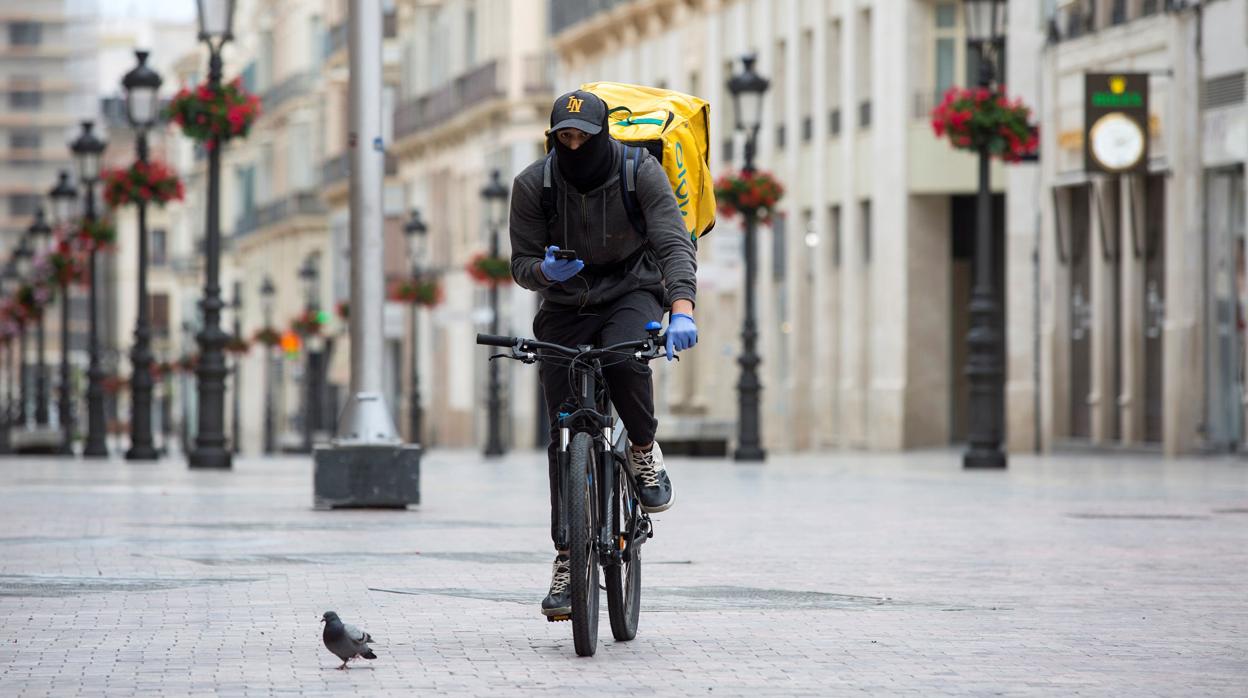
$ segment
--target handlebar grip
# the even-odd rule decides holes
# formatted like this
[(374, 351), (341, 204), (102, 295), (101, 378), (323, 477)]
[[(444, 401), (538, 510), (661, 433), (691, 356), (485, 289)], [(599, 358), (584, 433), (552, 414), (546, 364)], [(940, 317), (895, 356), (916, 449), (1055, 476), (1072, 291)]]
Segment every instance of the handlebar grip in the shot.
[(503, 347), (510, 347), (514, 346), (516, 339), (512, 337), (484, 334), (477, 334), (476, 339), (476, 344), (481, 345)]

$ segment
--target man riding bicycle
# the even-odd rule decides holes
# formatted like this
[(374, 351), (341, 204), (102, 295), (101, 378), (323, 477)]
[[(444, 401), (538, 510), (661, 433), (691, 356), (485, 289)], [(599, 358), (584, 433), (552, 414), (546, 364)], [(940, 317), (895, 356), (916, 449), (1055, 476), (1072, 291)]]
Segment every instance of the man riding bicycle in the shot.
[[(510, 214), (511, 272), (518, 285), (539, 293), (543, 301), (532, 326), (536, 340), (568, 346), (608, 345), (646, 337), (646, 323), (660, 320), (665, 309), (670, 309), (666, 348), (668, 357), (697, 343), (697, 329), (693, 317), (696, 289), (694, 244), (685, 230), (673, 191), (659, 162), (643, 150), (636, 172), (635, 195), (647, 230), (638, 232), (631, 224), (620, 184), (625, 147), (609, 135), (607, 105), (595, 94), (577, 90), (555, 100), (547, 133), (552, 143), (553, 168), (542, 157), (514, 179)], [(654, 413), (651, 371), (643, 361), (627, 360), (603, 369), (613, 405), (631, 438), (627, 465), (645, 512), (661, 512), (673, 505), (672, 487), (659, 445), (654, 441), (657, 425)], [(559, 496), (556, 491), (559, 411), (573, 395), (567, 370), (542, 363), (539, 373), (550, 418), (549, 476), (551, 484), (552, 534), (557, 550), (550, 591), (542, 603), (542, 614), (553, 617), (571, 613), (568, 551), (559, 549), (555, 522)]]

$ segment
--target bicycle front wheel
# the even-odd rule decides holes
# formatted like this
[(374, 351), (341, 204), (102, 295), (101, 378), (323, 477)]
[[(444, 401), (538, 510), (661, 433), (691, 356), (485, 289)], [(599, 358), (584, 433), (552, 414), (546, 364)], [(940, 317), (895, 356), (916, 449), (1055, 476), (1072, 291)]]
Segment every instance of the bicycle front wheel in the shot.
[(618, 641), (627, 641), (635, 638), (639, 619), (641, 588), (641, 546), (633, 544), (630, 540), (636, 529), (639, 504), (633, 496), (632, 486), (622, 468), (616, 478), (612, 517), (615, 537), (621, 551), (627, 551), (629, 559), (621, 564), (605, 568), (608, 609), (613, 637)]
[(574, 435), (569, 446), (569, 478), (565, 492), (569, 526), (569, 559), (571, 571), (571, 617), (576, 655), (581, 656), (592, 656), (596, 650), (599, 614), (599, 577), (595, 528), (597, 499), (594, 486), (595, 471), (595, 454), (592, 440), (589, 434), (581, 432)]

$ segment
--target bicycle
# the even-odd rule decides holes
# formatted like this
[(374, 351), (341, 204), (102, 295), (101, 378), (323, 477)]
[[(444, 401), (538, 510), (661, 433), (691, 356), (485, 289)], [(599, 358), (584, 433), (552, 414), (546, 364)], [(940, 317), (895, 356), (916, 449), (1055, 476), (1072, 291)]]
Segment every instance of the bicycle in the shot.
[(571, 620), (577, 656), (591, 656), (596, 652), (599, 615), (599, 565), (605, 575), (609, 617), (613, 636), (618, 642), (635, 639), (639, 619), (641, 586), (640, 546), (653, 536), (653, 524), (640, 505), (631, 477), (626, 476), (628, 437), (624, 425), (616, 425), (602, 373), (604, 359), (649, 361), (666, 355), (658, 321), (646, 324), (647, 338), (596, 348), (589, 346), (568, 347), (530, 339), (478, 334), (476, 344), (509, 348), (511, 353), (491, 355), (490, 360), (505, 358), (532, 364), (540, 362), (567, 366), (573, 377), (574, 400), (560, 406), (556, 490), (559, 502), (556, 527), (559, 550), (568, 549), (571, 572), (571, 615), (548, 617), (549, 622)]

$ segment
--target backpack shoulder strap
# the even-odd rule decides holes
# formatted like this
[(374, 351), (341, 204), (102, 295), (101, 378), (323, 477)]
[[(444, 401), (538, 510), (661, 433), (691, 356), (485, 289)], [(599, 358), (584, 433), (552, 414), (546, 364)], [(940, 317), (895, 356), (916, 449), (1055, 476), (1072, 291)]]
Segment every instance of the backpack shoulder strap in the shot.
[(555, 186), (552, 170), (553, 166), (554, 151), (552, 149), (546, 156), (543, 164), (541, 206), (548, 229), (552, 226), (558, 216)]
[(638, 173), (641, 161), (645, 154), (642, 148), (624, 145), (624, 155), (621, 161), (621, 171), (620, 175), (621, 199), (632, 227), (643, 236), (647, 236), (647, 227), (643, 212), (637, 198), (636, 185)]

